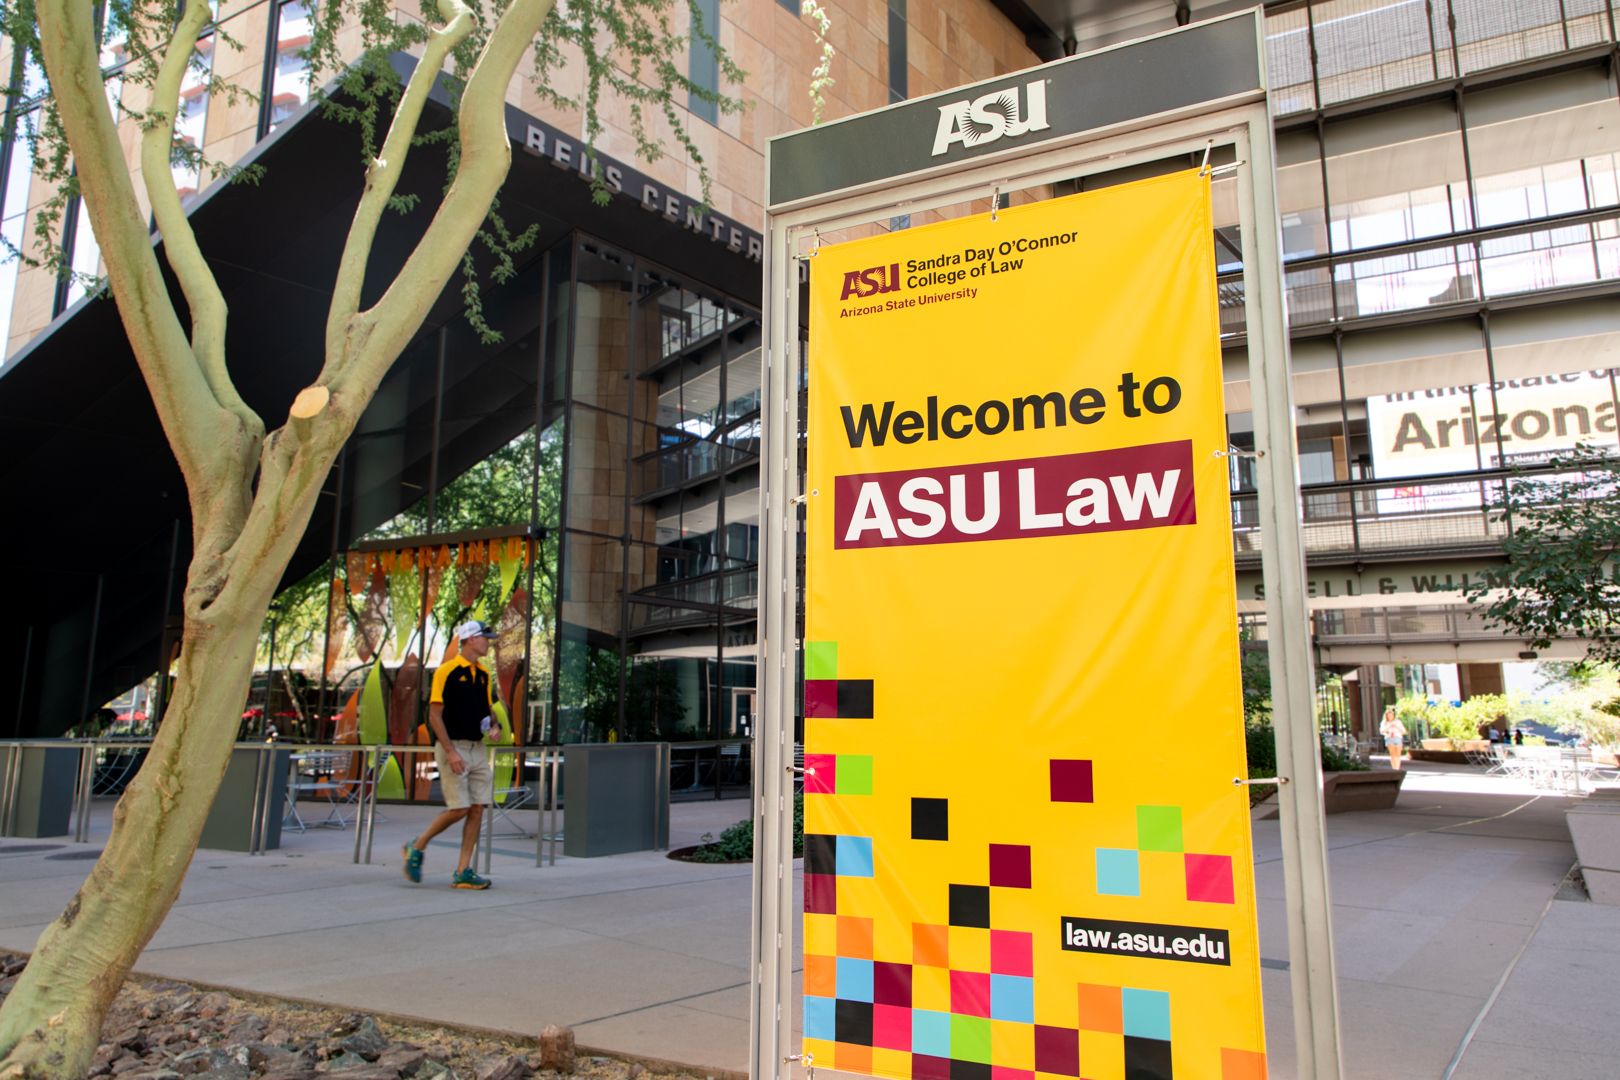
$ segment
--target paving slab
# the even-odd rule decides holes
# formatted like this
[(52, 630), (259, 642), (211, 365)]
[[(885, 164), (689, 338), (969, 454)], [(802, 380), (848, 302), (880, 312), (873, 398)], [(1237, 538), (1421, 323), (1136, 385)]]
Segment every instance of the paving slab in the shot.
[[(498, 835), (489, 871), (497, 886), (483, 893), (445, 888), (457, 843), (447, 835), (429, 847), (424, 885), (409, 885), (398, 871), (398, 848), (434, 815), (431, 808), (391, 806), (376, 833), (371, 865), (353, 863), (354, 834), (345, 828), (283, 834), (283, 848), (263, 856), (199, 851), (174, 909), (137, 964), (140, 972), (532, 1035), (549, 1022), (572, 1025), (582, 1045), (688, 1063), (701, 1069), (744, 1069), (747, 1063), (750, 878), (748, 867), (683, 864), (654, 851), (588, 860), (559, 856), (537, 869), (532, 837)], [(1368, 1080), (1439, 1077), (1500, 983), (1501, 991), (1463, 1055), (1457, 1078), (1618, 1076), (1612, 1033), (1620, 1028), (1620, 909), (1552, 900), (1573, 861), (1561, 797), (1460, 768), (1419, 763), (1392, 811), (1336, 815), (1327, 822), (1347, 1075)], [(90, 844), (0, 842), (0, 948), (27, 950), (80, 884), (90, 863), (63, 856), (98, 850), (110, 821), (110, 805), (97, 804)], [(1258, 820), (1254, 832), (1262, 972), (1272, 1078), (1295, 1076), (1282, 865), (1277, 821)], [(746, 801), (678, 803), (671, 810), (671, 843), (686, 847), (747, 815)], [(513, 817), (532, 832), (538, 816), (520, 811)], [(793, 1016), (800, 1010), (796, 953)]]

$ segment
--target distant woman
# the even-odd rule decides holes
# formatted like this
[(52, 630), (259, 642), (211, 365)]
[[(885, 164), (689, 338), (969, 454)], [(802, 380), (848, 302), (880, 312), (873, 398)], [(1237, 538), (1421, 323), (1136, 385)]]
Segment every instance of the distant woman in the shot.
[(1401, 770), (1401, 754), (1405, 733), (1405, 727), (1396, 716), (1394, 707), (1385, 709), (1380, 727), (1380, 734), (1384, 738), (1389, 754), (1391, 766), (1396, 772)]

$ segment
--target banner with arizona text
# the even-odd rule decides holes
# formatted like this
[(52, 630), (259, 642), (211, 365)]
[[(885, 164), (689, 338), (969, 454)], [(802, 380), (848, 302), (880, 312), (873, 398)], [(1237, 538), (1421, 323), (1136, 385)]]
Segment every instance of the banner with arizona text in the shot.
[(1266, 1072), (1247, 794), (1239, 661), (1209, 182), (1194, 171), (822, 248), (811, 270), (805, 651), (804, 1049), (819, 1067), (904, 1080), (1124, 1079), (1259, 1080)]

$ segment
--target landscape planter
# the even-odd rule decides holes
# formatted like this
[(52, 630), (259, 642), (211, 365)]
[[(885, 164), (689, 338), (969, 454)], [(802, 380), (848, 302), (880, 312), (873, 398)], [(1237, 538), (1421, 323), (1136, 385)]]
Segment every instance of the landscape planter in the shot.
[(1390, 809), (1394, 807), (1406, 774), (1395, 770), (1376, 770), (1361, 772), (1332, 772), (1324, 774), (1324, 814)]
[(1604, 791), (1590, 796), (1566, 811), (1566, 818), (1583, 878), (1592, 901), (1612, 905), (1620, 905), (1620, 792)]
[(1467, 756), (1468, 752), (1488, 752), (1491, 745), (1488, 740), (1467, 740), (1455, 745), (1448, 739), (1423, 739), (1420, 748), (1413, 748), (1408, 755), (1412, 760), (1461, 764), (1468, 764), (1469, 760)]

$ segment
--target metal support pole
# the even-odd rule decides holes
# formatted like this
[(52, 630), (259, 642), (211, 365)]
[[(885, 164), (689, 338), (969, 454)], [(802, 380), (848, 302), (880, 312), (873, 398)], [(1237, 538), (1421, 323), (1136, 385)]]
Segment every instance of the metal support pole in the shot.
[[(493, 834), (493, 824), (495, 813), (494, 797), (492, 792), (491, 803), (485, 807), (482, 816), (483, 822), (482, 839), (484, 874), (489, 874), (492, 868)], [(494, 775), (496, 753), (494, 747), (486, 743), (485, 748), (490, 775)]]
[(782, 1075), (792, 1047), (791, 943), (794, 934), (790, 782), (795, 698), (797, 575), (798, 426), (799, 346), (797, 328), (799, 277), (787, 227), (775, 223), (764, 240), (767, 289), (765, 299), (761, 410), (762, 422), (758, 649), (760, 701), (757, 753), (754, 763), (754, 814), (756, 849), (752, 875), (750, 1024), (752, 1031), (749, 1071), (752, 1080), (766, 1080)]
[(81, 699), (81, 706), (77, 723), (84, 723), (89, 717), (89, 706), (91, 699), (98, 634), (104, 586), (104, 574), (98, 573), (86, 659), (85, 676)]
[(94, 740), (87, 740), (81, 744), (80, 772), (77, 793), (75, 843), (87, 843), (89, 836), (89, 813), (90, 809), (96, 747)]
[(377, 793), (380, 786), (380, 772), (383, 764), (381, 754), (373, 748), (372, 755), (373, 767), (371, 771), (370, 790), (366, 819), (364, 861), (369, 866), (371, 859), (376, 812)]
[(20, 742), (9, 747), (4, 776), (4, 787), (0, 794), (0, 836), (11, 836), (14, 832), (17, 801), (17, 790), (20, 779), (21, 763), (23, 747)]
[(267, 767), (265, 756), (261, 749), (255, 757), (254, 798), (250, 819), (249, 856), (259, 854), (262, 839), (263, 821), (263, 803), (265, 799), (264, 773)]
[(265, 756), (266, 764), (264, 771), (264, 789), (260, 827), (260, 855), (265, 854), (268, 849), (268, 834), (271, 815), (282, 813), (282, 808), (273, 802), (274, 784), (276, 769), (276, 752), (274, 744), (266, 744), (261, 753)]
[(557, 819), (560, 802), (559, 793), (559, 781), (563, 752), (560, 746), (553, 751), (550, 764), (550, 806), (548, 814), (548, 821), (550, 825), (548, 839), (549, 865), (556, 866), (556, 848), (558, 836)]
[(1313, 714), (1313, 677), (1293, 402), (1285, 322), (1272, 129), (1265, 112), (1252, 112), (1237, 154), (1249, 164), (1237, 173), (1249, 348), (1249, 370), (1259, 474), (1258, 492), (1270, 665), (1279, 773), (1293, 782), (1278, 788), (1298, 1080), (1339, 1080), (1343, 1072), (1333, 948), (1322, 781)]
[[(539, 752), (539, 766), (535, 778), (535, 870), (545, 864), (541, 854), (546, 844), (546, 784), (546, 758), (551, 752), (542, 748)], [(527, 754), (524, 762), (527, 764)]]
[(360, 787), (357, 809), (354, 851), (352, 861), (358, 865), (360, 861), (363, 837), (367, 823), (369, 783), (374, 761), (374, 750), (364, 750), (365, 757), (359, 781)]

